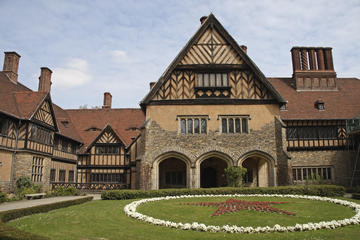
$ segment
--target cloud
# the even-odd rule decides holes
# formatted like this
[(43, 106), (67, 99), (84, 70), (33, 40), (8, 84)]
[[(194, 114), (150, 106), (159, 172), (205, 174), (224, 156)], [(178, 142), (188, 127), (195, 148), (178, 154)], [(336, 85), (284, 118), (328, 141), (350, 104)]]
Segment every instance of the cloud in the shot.
[(53, 71), (53, 76), (52, 80), (54, 88), (71, 88), (81, 86), (91, 81), (92, 77), (88, 69), (88, 63), (84, 59), (76, 58), (72, 58), (67, 62), (65, 67), (55, 68)]
[(117, 62), (123, 62), (129, 60), (128, 56), (126, 52), (121, 50), (112, 50), (114, 51), (110, 51), (110, 53), (112, 56), (114, 61)]

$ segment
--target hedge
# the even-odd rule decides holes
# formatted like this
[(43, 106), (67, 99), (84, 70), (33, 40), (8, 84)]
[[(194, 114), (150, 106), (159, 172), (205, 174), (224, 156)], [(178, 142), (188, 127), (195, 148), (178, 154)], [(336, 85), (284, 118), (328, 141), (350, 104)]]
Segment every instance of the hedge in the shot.
[(72, 200), (43, 205), (27, 208), (17, 209), (6, 211), (0, 213), (0, 239), (13, 240), (25, 240), (29, 239), (34, 240), (48, 240), (49, 238), (36, 235), (25, 232), (7, 225), (5, 223), (11, 220), (22, 217), (38, 213), (42, 213), (57, 209), (79, 204), (90, 201), (94, 198), (90, 196), (91, 197), (86, 197), (79, 199)]
[(353, 193), (352, 196), (353, 199), (360, 199), (360, 193)]
[(345, 188), (341, 186), (331, 185), (305, 185), (301, 186), (290, 186), (268, 187), (240, 187), (209, 188), (187, 189), (176, 189), (144, 190), (111, 190), (102, 192), (101, 197), (104, 200), (121, 200), (125, 199), (148, 198), (153, 197), (176, 196), (181, 195), (216, 194), (237, 194), (235, 193), (244, 194), (285, 194), (306, 195), (329, 196), (343, 196), (345, 192)]

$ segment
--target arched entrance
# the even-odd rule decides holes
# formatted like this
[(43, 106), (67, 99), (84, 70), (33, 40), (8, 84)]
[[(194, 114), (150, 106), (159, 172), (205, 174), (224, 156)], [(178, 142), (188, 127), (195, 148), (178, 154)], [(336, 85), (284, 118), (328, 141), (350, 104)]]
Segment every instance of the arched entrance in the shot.
[(246, 186), (252, 186), (257, 187), (255, 186), (261, 187), (274, 186), (276, 185), (275, 180), (274, 162), (270, 160), (273, 159), (264, 153), (256, 152), (246, 154), (239, 162), (239, 165), (247, 169), (247, 172), (243, 179)]
[(177, 158), (173, 157), (163, 160), (159, 165), (159, 188), (186, 188), (187, 184), (186, 179), (186, 163), (181, 160)]
[(200, 167), (200, 187), (204, 188), (219, 187), (226, 186), (226, 179), (224, 175), (224, 169), (228, 167), (228, 166), (227, 162), (217, 157), (210, 157), (201, 162)]

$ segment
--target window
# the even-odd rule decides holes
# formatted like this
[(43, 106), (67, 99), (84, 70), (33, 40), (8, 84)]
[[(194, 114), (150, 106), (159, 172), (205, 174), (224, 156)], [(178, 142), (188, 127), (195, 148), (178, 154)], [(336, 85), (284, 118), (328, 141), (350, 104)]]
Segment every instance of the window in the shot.
[(248, 121), (249, 117), (237, 116), (220, 116), (221, 118), (221, 132), (224, 133), (247, 133), (249, 132), (248, 127)]
[(66, 172), (65, 170), (59, 170), (59, 182), (65, 182), (65, 178)]
[(339, 138), (339, 134), (342, 130), (338, 127), (340, 126), (333, 125), (335, 126), (301, 126), (287, 127), (286, 130), (286, 134), (287, 140), (295, 140), (300, 139), (298, 140), (313, 139), (337, 139)]
[(198, 78), (197, 87), (227, 87), (229, 86), (228, 81), (228, 74), (226, 73), (198, 73)]
[(325, 110), (324, 101), (323, 101), (320, 99), (315, 102), (315, 107), (320, 111), (321, 111)]
[(44, 158), (38, 157), (33, 157), (32, 166), (32, 171), (31, 180), (34, 182), (42, 182), (43, 168)]
[(68, 181), (69, 182), (74, 182), (74, 171), (73, 170), (69, 170)]
[(293, 177), (293, 181), (297, 181), (316, 180), (324, 180), (331, 181), (332, 179), (332, 167), (330, 166), (321, 166), (317, 167), (294, 167), (292, 171)]
[(287, 109), (287, 104), (285, 103), (280, 106), (280, 111), (286, 111)]
[(96, 183), (96, 182), (101, 183), (105, 183), (103, 182), (110, 183), (125, 183), (125, 174), (121, 173), (92, 173), (91, 176), (91, 182)]
[(50, 145), (51, 141), (51, 132), (48, 130), (44, 128), (33, 124), (31, 128), (31, 132), (30, 139), (38, 142)]
[(180, 133), (185, 134), (206, 134), (207, 132), (207, 119), (203, 117), (199, 116), (200, 117), (181, 117), (180, 120)]
[(51, 169), (50, 172), (50, 182), (55, 182), (56, 174), (56, 169)]
[(95, 146), (95, 150), (96, 154), (119, 154), (120, 152), (120, 146), (117, 144), (99, 144)]
[(6, 136), (8, 133), (9, 124), (9, 120), (2, 117), (0, 117), (0, 135), (2, 135)]
[(168, 185), (183, 185), (184, 183), (184, 173), (182, 172), (172, 171), (170, 172), (166, 172), (165, 175), (165, 184)]

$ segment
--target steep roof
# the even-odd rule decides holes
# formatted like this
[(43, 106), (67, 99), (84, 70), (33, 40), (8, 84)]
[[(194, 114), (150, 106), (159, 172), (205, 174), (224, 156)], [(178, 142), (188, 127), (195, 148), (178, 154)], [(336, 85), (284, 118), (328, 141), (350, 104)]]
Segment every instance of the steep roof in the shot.
[[(33, 115), (38, 109), (43, 102), (47, 99), (51, 101), (49, 93), (43, 92), (35, 92), (18, 82), (16, 83), (12, 82), (7, 76), (7, 75), (0, 71), (0, 111), (6, 114), (14, 117), (19, 119), (23, 119), (30, 120)], [(52, 103), (52, 107), (54, 111), (56, 122), (55, 127), (57, 124), (58, 130), (58, 134), (74, 140), (80, 142), (81, 142), (81, 139), (77, 133), (67, 114), (63, 109), (56, 105)], [(63, 119), (69, 119), (69, 121), (66, 128), (61, 121)]]
[[(288, 100), (287, 106), (287, 110), (281, 112), (281, 118), (286, 120), (295, 119), (347, 119), (355, 117), (360, 111), (360, 79), (354, 78), (336, 78), (336, 84), (339, 91), (296, 91), (294, 87), (294, 82), (292, 78), (267, 78), (280, 93), (283, 96)], [(318, 110), (315, 106), (315, 102), (319, 100), (324, 101), (325, 110)]]
[(56, 120), (58, 128), (58, 134), (77, 141), (81, 143), (83, 141), (82, 140), (76, 129), (66, 111), (57, 105), (55, 104), (53, 104), (53, 106), (54, 112), (56, 116)]
[(143, 99), (140, 104), (142, 106), (146, 106), (151, 100), (161, 86), (169, 77), (172, 72), (180, 62), (192, 46), (210, 26), (215, 28), (219, 31), (222, 36), (230, 45), (249, 67), (253, 71), (255, 75), (269, 90), (273, 94), (275, 98), (278, 102), (286, 102), (285, 100), (276, 89), (272, 86), (264, 75), (256, 65), (250, 58), (241, 48), (237, 43), (221, 24), (212, 13), (207, 17), (198, 30), (188, 42), (171, 63), (155, 84), (147, 95)]
[(145, 119), (145, 115), (141, 109), (72, 109), (70, 110), (66, 110), (67, 113), (74, 125), (84, 143), (85, 148), (89, 146), (102, 132), (105, 128), (109, 125), (123, 142), (128, 147), (131, 143), (133, 138), (137, 137), (140, 133), (139, 129), (143, 123)]

